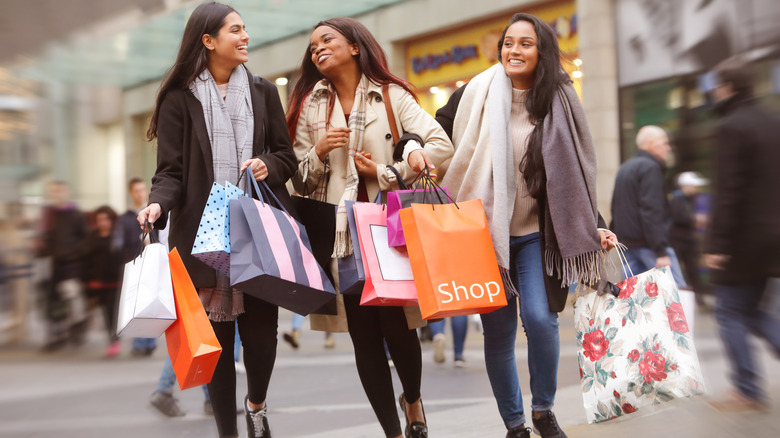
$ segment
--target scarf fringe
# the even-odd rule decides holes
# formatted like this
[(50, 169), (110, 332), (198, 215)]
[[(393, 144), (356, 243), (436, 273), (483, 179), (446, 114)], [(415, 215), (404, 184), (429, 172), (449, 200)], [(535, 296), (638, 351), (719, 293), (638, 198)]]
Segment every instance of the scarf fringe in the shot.
[(331, 257), (343, 258), (353, 254), (354, 251), (350, 235), (349, 230), (344, 231), (336, 231), (336, 235), (334, 245), (334, 251)]
[(546, 249), (544, 255), (545, 267), (545, 271), (547, 275), (560, 279), (562, 287), (567, 287), (572, 284), (578, 283), (586, 285), (593, 285), (598, 284), (604, 275), (608, 258), (606, 250), (594, 251), (578, 255), (564, 260), (558, 252)]
[(499, 266), (499, 268), (507, 299), (511, 299), (512, 297), (519, 296), (519, 294), (514, 284), (510, 274), (510, 271), (507, 269)]

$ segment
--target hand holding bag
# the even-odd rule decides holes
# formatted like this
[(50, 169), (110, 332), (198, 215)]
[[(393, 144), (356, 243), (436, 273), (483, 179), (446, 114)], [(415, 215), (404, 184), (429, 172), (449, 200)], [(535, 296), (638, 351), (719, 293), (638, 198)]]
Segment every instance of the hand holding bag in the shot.
[(449, 193), (447, 189), (439, 186), (430, 178), (430, 170), (426, 168), (417, 176), (412, 184), (413, 189), (407, 189), (403, 183), (402, 189), (387, 193), (387, 219), (389, 244), (394, 247), (407, 245), (399, 213), (401, 209), (410, 207), (412, 203), (436, 205), (449, 203)]
[(229, 276), (230, 237), (229, 220), (229, 201), (246, 195), (243, 191), (228, 181), (224, 187), (214, 182), (205, 206), (192, 248), (191, 254), (196, 258), (225, 276)]
[(194, 286), (178, 253), (175, 247), (168, 255), (170, 263), (172, 281), (176, 304), (177, 320), (165, 331), (167, 348), (181, 390), (209, 383), (212, 377), (222, 350)]
[(125, 265), (119, 303), (117, 332), (118, 336), (154, 338), (159, 337), (176, 319), (176, 314), (170, 270), (166, 247), (158, 242), (143, 246), (144, 234), (139, 243), (139, 256)]

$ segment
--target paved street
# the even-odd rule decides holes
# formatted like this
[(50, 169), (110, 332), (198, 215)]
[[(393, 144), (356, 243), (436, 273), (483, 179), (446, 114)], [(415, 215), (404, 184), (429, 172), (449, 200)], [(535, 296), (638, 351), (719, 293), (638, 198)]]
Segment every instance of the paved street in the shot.
[[(165, 350), (162, 344), (151, 358), (130, 358), (128, 342), (119, 358), (108, 360), (101, 359), (106, 335), (96, 328), (91, 332), (87, 344), (76, 350), (67, 350), (47, 355), (37, 352), (42, 341), (39, 326), (34, 324), (32, 338), (27, 345), (0, 348), (0, 438), (67, 437), (80, 438), (107, 437), (216, 437), (216, 429), (212, 418), (203, 414), (203, 392), (197, 388), (175, 393), (188, 415), (177, 419), (165, 418), (147, 403), (162, 368)], [(280, 340), (277, 363), (269, 391), (269, 418), (274, 437), (354, 438), (383, 436), (357, 379), (350, 339), (346, 334), (337, 334), (335, 350), (323, 349), (323, 333), (303, 331), (301, 350), (295, 351)], [(769, 414), (718, 414), (705, 403), (706, 397), (678, 401), (600, 425), (586, 425), (579, 385), (571, 307), (561, 314), (562, 357), (559, 372), (559, 388), (555, 412), (571, 438), (589, 438), (678, 436), (716, 438), (723, 437), (780, 437), (780, 409), (776, 403)], [(447, 363), (439, 366), (432, 361), (432, 344), (423, 344), (423, 398), (432, 437), (503, 437), (505, 433), (491, 395), (482, 357), (482, 337), (472, 324), (466, 346), (466, 357), (470, 366), (463, 369), (453, 368), (450, 348)], [(698, 314), (696, 320), (696, 343), (710, 395), (721, 395), (728, 387), (725, 379), (726, 367), (712, 315)], [(762, 347), (761, 360), (768, 375), (773, 399), (780, 400), (780, 366)], [(517, 343), (524, 394), (528, 394), (524, 338), (521, 334)], [(289, 328), (291, 314), (282, 311), (279, 332)], [(240, 374), (237, 399), (243, 399), (246, 383)], [(239, 416), (239, 431), (245, 432), (244, 418)], [(528, 410), (531, 398), (527, 396), (525, 402)]]

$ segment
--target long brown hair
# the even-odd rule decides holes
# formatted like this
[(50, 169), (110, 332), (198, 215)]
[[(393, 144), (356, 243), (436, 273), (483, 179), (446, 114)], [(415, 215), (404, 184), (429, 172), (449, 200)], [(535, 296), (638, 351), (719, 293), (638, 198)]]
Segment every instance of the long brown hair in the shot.
[(545, 22), (534, 15), (523, 13), (518, 13), (513, 16), (505, 29), (498, 43), (498, 57), (500, 61), (505, 35), (510, 26), (519, 21), (525, 21), (532, 24), (537, 35), (537, 47), (539, 58), (536, 68), (534, 82), (527, 94), (525, 106), (536, 126), (531, 133), (526, 153), (521, 162), (520, 166), (529, 192), (534, 198), (539, 199), (544, 196), (546, 176), (542, 154), (542, 121), (551, 109), (555, 94), (560, 84), (571, 81), (562, 66), (561, 59), (561, 53), (555, 31)]
[(202, 42), (202, 35), (208, 34), (215, 38), (224, 24), (226, 16), (232, 12), (236, 12), (233, 8), (227, 5), (215, 2), (209, 2), (202, 4), (195, 8), (187, 22), (176, 60), (163, 79), (157, 98), (154, 110), (147, 133), (148, 142), (154, 140), (157, 136), (158, 123), (161, 104), (170, 90), (175, 89), (186, 89), (208, 65), (209, 52)]
[[(366, 27), (357, 20), (346, 17), (335, 17), (317, 23), (312, 30), (322, 26), (329, 26), (345, 37), (349, 44), (357, 44), (359, 49), (357, 59), (360, 70), (370, 81), (382, 85), (391, 83), (398, 85), (408, 92), (417, 100), (416, 94), (412, 90), (409, 83), (397, 77), (390, 73), (385, 53), (374, 37)], [(311, 58), (311, 49), (307, 46), (300, 68), (301, 76), (294, 88), (291, 96), (287, 118), (287, 123), (291, 138), (295, 139), (296, 128), (303, 104), (305, 99), (313, 89), (317, 82), (325, 78), (316, 67)]]

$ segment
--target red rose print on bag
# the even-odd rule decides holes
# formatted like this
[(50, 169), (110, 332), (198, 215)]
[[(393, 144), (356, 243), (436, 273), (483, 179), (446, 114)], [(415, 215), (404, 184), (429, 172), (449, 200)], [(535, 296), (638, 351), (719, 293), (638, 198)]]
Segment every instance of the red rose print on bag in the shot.
[(636, 348), (629, 353), (628, 357), (632, 362), (636, 362), (640, 358), (640, 354), (638, 350)]
[(658, 294), (658, 287), (657, 283), (653, 282), (646, 283), (645, 290), (648, 296), (652, 297), (656, 297)]
[(673, 303), (666, 308), (669, 321), (670, 327), (673, 331), (680, 333), (687, 333), (689, 329), (684, 313), (681, 303)]
[(624, 413), (632, 413), (636, 411), (636, 408), (630, 404), (629, 403), (625, 403), (622, 405), (622, 409)]
[(638, 281), (638, 277), (630, 277), (622, 282), (617, 284), (620, 288), (620, 292), (617, 298), (629, 298), (634, 291), (634, 287)]
[(645, 351), (643, 360), (639, 364), (639, 368), (644, 381), (651, 384), (653, 380), (657, 381), (661, 381), (667, 378), (666, 369), (666, 359), (660, 354), (652, 353), (654, 352), (647, 350), (649, 351)]
[(609, 343), (600, 329), (592, 332), (584, 334), (582, 343), (584, 351), (583, 354), (592, 361), (595, 362), (607, 354)]

